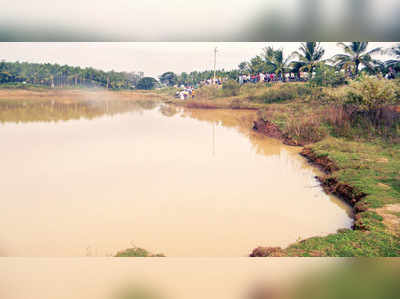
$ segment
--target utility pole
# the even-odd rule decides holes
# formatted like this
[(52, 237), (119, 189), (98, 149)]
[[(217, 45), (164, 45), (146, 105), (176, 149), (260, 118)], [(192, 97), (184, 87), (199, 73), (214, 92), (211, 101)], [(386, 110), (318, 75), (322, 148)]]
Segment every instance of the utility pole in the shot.
[(215, 47), (214, 52), (214, 73), (213, 84), (217, 83), (216, 82), (216, 60), (217, 50), (218, 52), (217, 47)]

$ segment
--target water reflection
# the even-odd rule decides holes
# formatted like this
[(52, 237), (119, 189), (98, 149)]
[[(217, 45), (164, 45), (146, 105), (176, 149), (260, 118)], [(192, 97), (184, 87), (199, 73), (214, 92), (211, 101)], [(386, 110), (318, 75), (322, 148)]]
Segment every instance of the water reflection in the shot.
[(339, 228), (350, 226), (349, 208), (336, 199), (325, 194), (314, 177), (318, 173), (299, 156), (297, 148), (284, 146), (278, 141), (261, 136), (249, 129), (254, 116), (254, 111), (200, 110), (183, 110), (151, 103), (107, 102), (101, 101), (69, 104), (54, 103), (1, 109), (1, 119), (4, 123), (0, 130), (3, 143), (0, 154), (4, 158), (0, 175), (3, 202), (0, 211), (0, 227), (13, 227), (0, 233), (4, 252), (11, 256), (111, 256), (119, 250), (130, 247), (131, 242), (152, 252), (160, 252), (168, 256), (247, 256), (257, 245), (284, 246), (298, 239), (335, 232)]
[(85, 119), (93, 119), (105, 115), (109, 115), (111, 116), (128, 112), (142, 112), (145, 110), (150, 110), (155, 108), (159, 104), (155, 101), (146, 100), (140, 101), (138, 100), (134, 101), (116, 100), (115, 99), (108, 101), (109, 100), (87, 101), (67, 103), (53, 101), (47, 101), (40, 103), (18, 101), (13, 103), (0, 101), (0, 123), (7, 123), (11, 122), (15, 123), (38, 122), (52, 122)]

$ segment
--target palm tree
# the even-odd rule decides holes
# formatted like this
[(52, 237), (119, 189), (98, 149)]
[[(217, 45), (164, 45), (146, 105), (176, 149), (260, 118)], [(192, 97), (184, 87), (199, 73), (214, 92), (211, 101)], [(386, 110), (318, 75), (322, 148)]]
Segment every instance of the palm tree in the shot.
[(266, 62), (266, 63), (272, 70), (276, 75), (280, 74), (282, 78), (282, 80), (285, 80), (285, 72), (288, 70), (289, 62), (292, 57), (293, 56), (290, 56), (285, 59), (283, 54), (283, 50), (281, 49), (276, 50), (272, 47), (270, 46), (264, 49), (264, 58)]
[(325, 50), (321, 47), (320, 42), (310, 41), (312, 42), (307, 42), (301, 43), (299, 50), (292, 53), (292, 55), (297, 57), (299, 61), (293, 61), (291, 65), (298, 71), (296, 72), (303, 71), (307, 71), (311, 74), (316, 66), (322, 62), (322, 58), (325, 52)]
[(390, 55), (395, 57), (395, 59), (392, 59), (384, 62), (387, 67), (398, 67), (400, 64), (400, 44), (396, 44), (398, 45), (394, 46), (386, 51), (385, 52)]
[(377, 66), (382, 64), (380, 61), (373, 59), (371, 55), (378, 52), (382, 51), (380, 47), (367, 51), (368, 46), (368, 42), (351, 42), (350, 44), (338, 43), (337, 45), (343, 49), (346, 54), (338, 54), (333, 57), (332, 60), (336, 65), (339, 69), (348, 69), (354, 68), (354, 73), (356, 77), (359, 72), (359, 68), (360, 64), (364, 66), (367, 70), (373, 71)]

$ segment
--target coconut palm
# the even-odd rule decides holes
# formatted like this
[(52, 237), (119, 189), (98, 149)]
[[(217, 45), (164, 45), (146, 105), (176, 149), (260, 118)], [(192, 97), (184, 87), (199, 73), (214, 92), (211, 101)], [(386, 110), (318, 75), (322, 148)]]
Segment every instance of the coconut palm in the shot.
[(371, 55), (382, 51), (382, 49), (378, 47), (368, 51), (368, 42), (352, 42), (348, 44), (342, 43), (336, 44), (343, 49), (346, 54), (338, 54), (333, 57), (332, 60), (336, 65), (339, 69), (343, 69), (347, 70), (354, 69), (354, 74), (357, 76), (359, 72), (359, 66), (362, 64), (367, 71), (375, 71), (376, 67), (382, 64), (379, 60), (373, 59)]
[(285, 79), (285, 74), (288, 70), (289, 66), (289, 62), (292, 57), (292, 56), (285, 58), (284, 59), (283, 50), (281, 49), (276, 50), (272, 47), (270, 46), (264, 49), (264, 58), (269, 69), (271, 69), (274, 73), (278, 75), (280, 74), (283, 80)]
[(293, 61), (291, 65), (299, 71), (307, 71), (310, 73), (312, 73), (315, 67), (322, 62), (322, 58), (325, 52), (325, 50), (321, 47), (320, 42), (310, 41), (312, 42), (307, 42), (301, 43), (299, 50), (292, 53), (292, 55), (297, 57), (298, 61)]
[(398, 68), (400, 64), (400, 44), (396, 44), (398, 45), (394, 46), (386, 51), (385, 52), (390, 55), (395, 57), (395, 59), (392, 59), (384, 62), (387, 67), (396, 67)]

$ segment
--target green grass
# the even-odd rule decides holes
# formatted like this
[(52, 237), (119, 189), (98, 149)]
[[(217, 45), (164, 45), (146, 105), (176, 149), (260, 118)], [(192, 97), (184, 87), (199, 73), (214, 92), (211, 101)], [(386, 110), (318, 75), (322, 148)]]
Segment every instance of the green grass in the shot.
[[(359, 213), (359, 218), (368, 230), (348, 230), (323, 237), (315, 237), (293, 244), (284, 250), (288, 256), (310, 256), (314, 255), (347, 257), (358, 256), (368, 256), (373, 257), (384, 256), (389, 257), (400, 256), (400, 236), (388, 231), (383, 222), (383, 217), (377, 214), (374, 210), (387, 204), (400, 203), (400, 145), (389, 144), (380, 142), (376, 143), (358, 142), (334, 138), (328, 138), (310, 146), (319, 157), (326, 156), (338, 165), (340, 169), (330, 175), (340, 183), (354, 187), (356, 192), (361, 192), (367, 194), (361, 201), (368, 207), (367, 211)], [(400, 213), (394, 214), (400, 217)]]
[[(297, 96), (287, 96), (288, 100), (265, 105), (258, 113), (258, 118), (271, 121), (282, 131), (283, 135), (301, 144), (307, 144), (318, 157), (325, 157), (332, 161), (340, 169), (324, 177), (342, 185), (351, 187), (353, 194), (363, 196), (356, 206), (363, 209), (361, 213), (357, 213), (355, 221), (355, 230), (347, 230), (324, 237), (314, 237), (294, 244), (283, 250), (285, 255), (296, 256), (400, 256), (400, 244), (399, 233), (385, 225), (383, 217), (374, 210), (390, 204), (400, 204), (400, 148), (399, 129), (400, 125), (398, 116), (390, 126), (381, 126), (377, 127), (367, 118), (356, 117), (342, 112), (338, 100), (342, 94), (345, 95), (346, 87), (334, 89), (326, 88), (308, 92), (305, 87), (294, 87), (290, 90), (305, 88), (304, 93)], [(277, 84), (275, 93), (279, 93), (282, 88)], [(390, 213), (394, 215), (400, 218), (400, 213)]]
[(153, 254), (148, 251), (145, 249), (137, 247), (132, 247), (134, 248), (128, 248), (124, 250), (118, 252), (115, 256), (116, 257), (165, 257), (165, 255), (163, 254)]
[(354, 230), (350, 230), (340, 233), (333, 234), (323, 237), (314, 237), (291, 245), (283, 251), (289, 256), (316, 256), (314, 255), (333, 257), (383, 257), (395, 257), (400, 255), (400, 238), (385, 232), (381, 229), (367, 232)]
[(312, 150), (319, 156), (327, 156), (330, 160), (334, 161), (340, 170), (331, 175), (340, 182), (352, 186), (358, 191), (368, 195), (364, 200), (372, 208), (377, 208), (389, 203), (400, 203), (400, 145), (380, 142), (376, 143), (358, 142), (335, 138), (328, 138), (311, 146)]

